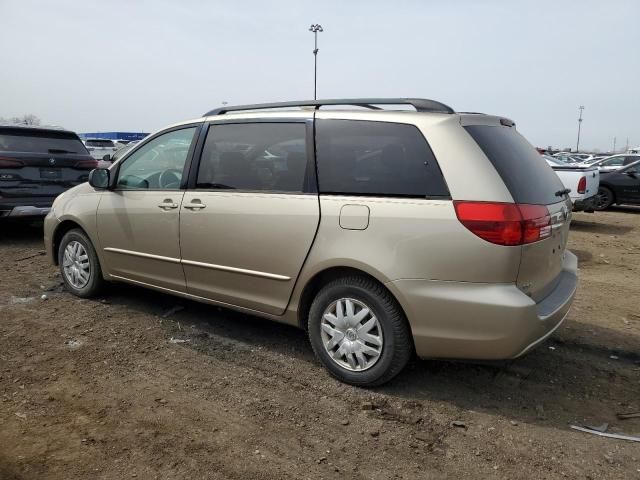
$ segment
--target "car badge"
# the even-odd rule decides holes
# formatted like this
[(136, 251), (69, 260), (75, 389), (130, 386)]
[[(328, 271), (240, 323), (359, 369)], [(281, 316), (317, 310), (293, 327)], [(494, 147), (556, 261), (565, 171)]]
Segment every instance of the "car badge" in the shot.
[(49, 160), (49, 164), (51, 165), (55, 165), (56, 162), (55, 158), (50, 158)]

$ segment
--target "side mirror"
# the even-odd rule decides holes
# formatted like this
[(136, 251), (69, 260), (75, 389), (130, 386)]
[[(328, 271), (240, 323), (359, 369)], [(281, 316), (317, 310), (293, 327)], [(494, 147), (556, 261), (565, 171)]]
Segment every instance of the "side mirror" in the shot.
[(102, 157), (103, 162), (104, 161), (110, 161), (111, 159), (111, 155), (109, 154), (107, 154)]
[(93, 170), (89, 174), (88, 181), (90, 185), (94, 188), (99, 189), (106, 189), (109, 187), (110, 173), (109, 169), (102, 168), (98, 168)]
[(629, 176), (635, 179), (636, 177), (637, 179), (637, 173), (634, 171), (630, 171), (626, 172), (628, 176)]

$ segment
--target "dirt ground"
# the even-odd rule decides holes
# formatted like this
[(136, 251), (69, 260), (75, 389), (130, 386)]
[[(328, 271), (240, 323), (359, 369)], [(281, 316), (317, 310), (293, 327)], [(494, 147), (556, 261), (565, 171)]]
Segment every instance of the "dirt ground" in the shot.
[(101, 300), (81, 300), (63, 292), (58, 272), (42, 254), (41, 224), (0, 224), (0, 479), (296, 479), (419, 479), (568, 478), (607, 479), (640, 478), (640, 443), (603, 438), (569, 429), (569, 425), (609, 425), (608, 431), (640, 436), (640, 418), (618, 420), (615, 413), (640, 412), (640, 209), (622, 208), (602, 213), (575, 215), (569, 244), (580, 260), (580, 288), (567, 322), (549, 341), (524, 358), (508, 364), (485, 365), (415, 360), (394, 382), (374, 390), (358, 389), (334, 381), (315, 360), (304, 333), (294, 328), (128, 286), (113, 286)]

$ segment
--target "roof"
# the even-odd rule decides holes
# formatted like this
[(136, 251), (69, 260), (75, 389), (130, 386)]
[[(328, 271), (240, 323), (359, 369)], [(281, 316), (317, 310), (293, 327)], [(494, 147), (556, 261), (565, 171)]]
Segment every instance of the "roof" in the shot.
[(26, 130), (33, 130), (46, 132), (49, 131), (54, 131), (60, 133), (67, 133), (77, 135), (74, 131), (67, 130), (62, 127), (53, 125), (49, 126), (41, 125), (30, 125), (11, 123), (0, 123), (0, 128), (12, 128)]
[(360, 107), (372, 110), (383, 110), (379, 105), (408, 105), (413, 107), (418, 112), (446, 113), (451, 114), (456, 113), (451, 107), (435, 100), (416, 98), (346, 98), (343, 99), (306, 100), (255, 104), (231, 106), (225, 106), (214, 109), (204, 114), (203, 117), (222, 115), (231, 112), (235, 112), (255, 110), (312, 107), (315, 111), (324, 106), (351, 106)]

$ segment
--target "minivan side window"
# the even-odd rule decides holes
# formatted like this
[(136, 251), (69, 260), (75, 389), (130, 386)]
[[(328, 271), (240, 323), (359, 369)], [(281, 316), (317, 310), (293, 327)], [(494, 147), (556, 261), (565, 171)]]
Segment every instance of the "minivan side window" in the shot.
[(262, 123), (213, 124), (209, 129), (203, 150), (197, 177), (196, 188), (203, 189), (237, 190), (252, 191), (304, 192), (308, 165), (305, 136), (306, 128), (304, 123)]
[(448, 197), (449, 193), (442, 174), (433, 153), (421, 132), (413, 125), (384, 122), (352, 120), (330, 120), (322, 119), (316, 121), (316, 151), (319, 189), (320, 193), (327, 194), (415, 197)]
[(119, 170), (117, 184), (117, 189), (151, 189), (174, 190), (179, 189), (188, 153), (196, 131), (198, 127), (190, 127), (165, 133), (151, 140), (126, 158)]

